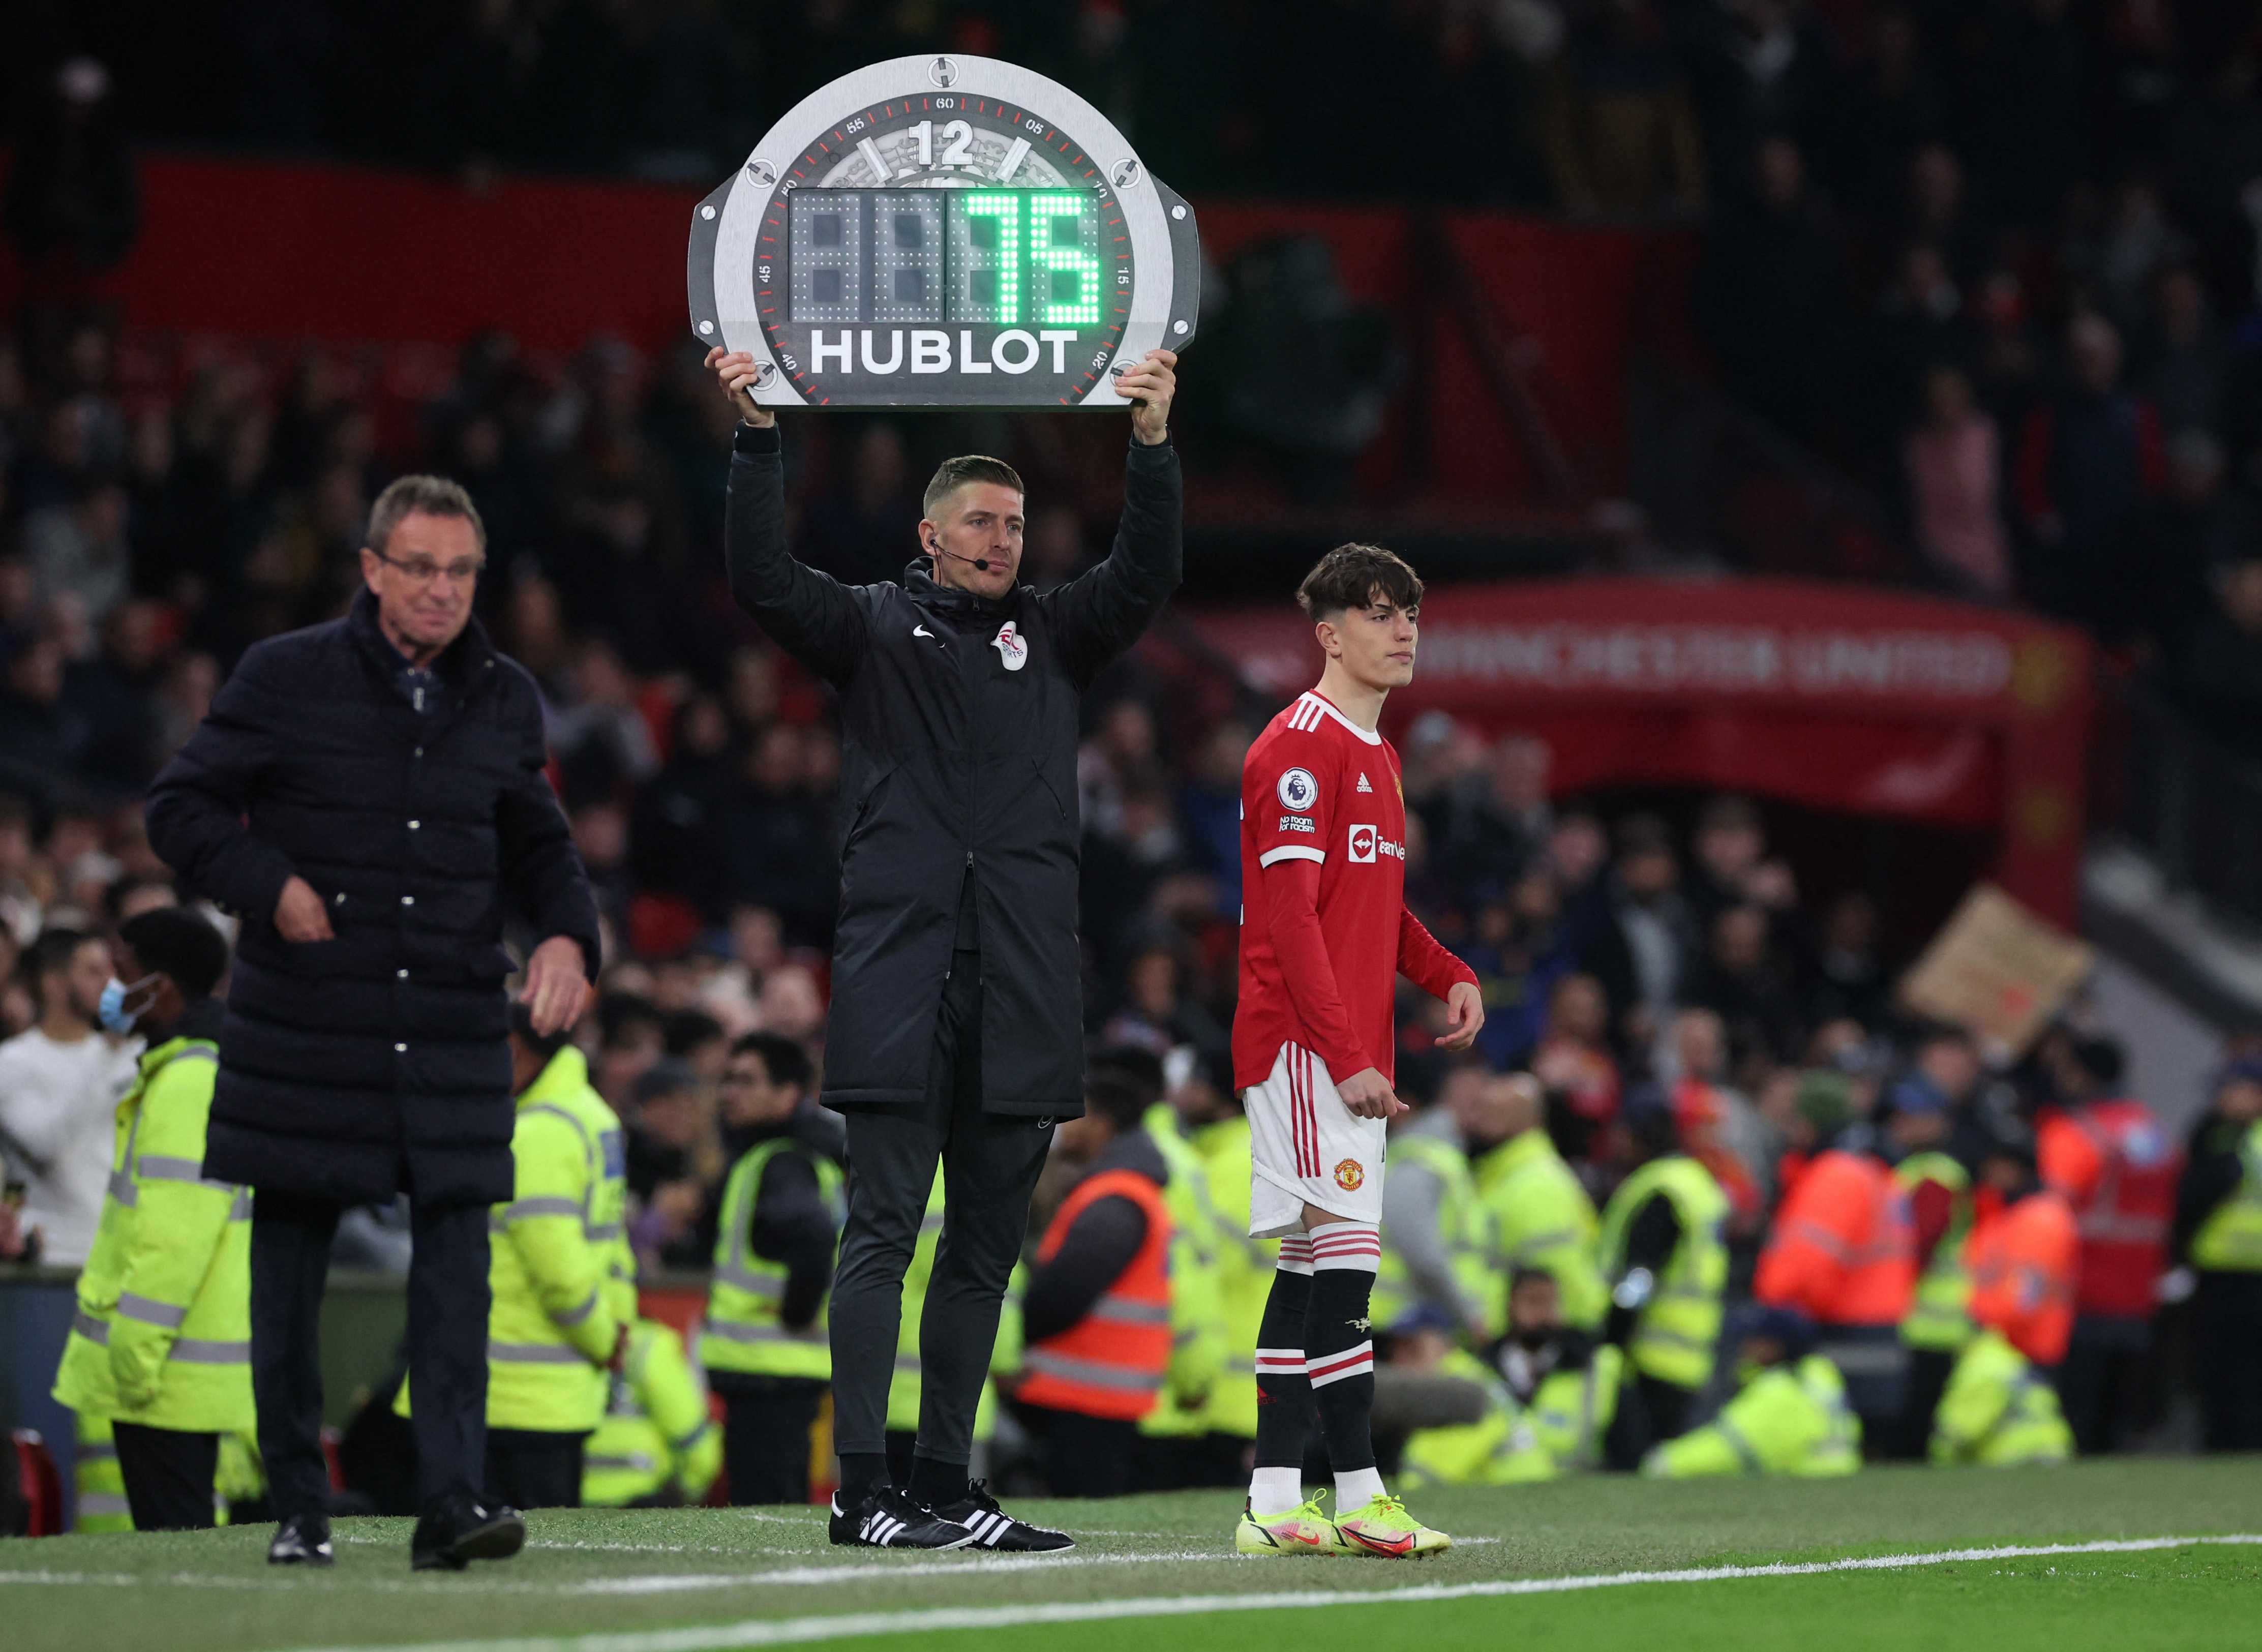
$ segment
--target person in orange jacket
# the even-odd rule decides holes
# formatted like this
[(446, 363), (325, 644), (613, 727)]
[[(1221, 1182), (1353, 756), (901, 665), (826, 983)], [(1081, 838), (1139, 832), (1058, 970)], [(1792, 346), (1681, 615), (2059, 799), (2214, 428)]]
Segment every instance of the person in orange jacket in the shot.
[(1163, 1389), (1171, 1348), (1170, 1252), (1171, 1222), (1162, 1194), (1171, 1177), (1166, 1162), (1142, 1125), (1146, 1098), (1131, 1081), (1103, 1071), (1087, 1078), (1084, 1115), (1055, 1127), (1053, 1155), (1081, 1172), (1048, 1225), (1023, 1295), (1024, 1376), (1012, 1388), (1019, 1414), (1044, 1444), (1048, 1487), (1055, 1497), (1111, 1497), (1129, 1492), (1140, 1418), (1154, 1409)]
[(1846, 1377), (1848, 1403), (1862, 1420), (1865, 1439), (1885, 1440), (1898, 1415), (1906, 1360), (1898, 1329), (1910, 1305), (1917, 1268), (1908, 1198), (1895, 1181), (1876, 1128), (1865, 1122), (1847, 1127), (1787, 1189), (1758, 1266), (1752, 1295), (1764, 1306), (1797, 1309), (1816, 1323), (1820, 1349)]
[(2151, 1324), (2173, 1216), (2182, 1155), (2147, 1104), (2121, 1093), (2124, 1061), (2121, 1047), (2110, 1038), (2058, 1038), (2046, 1047), (2044, 1058), (2062, 1105), (2044, 1107), (2039, 1115), (2036, 1147), (2041, 1179), (2064, 1195), (2076, 1219), (2080, 1242), (2074, 1326), (2057, 1384), (2066, 1417), (2083, 1455), (2123, 1446), (2154, 1403)]
[(2038, 1179), (2035, 1143), (2021, 1127), (2007, 1121), (1996, 1129), (1980, 1167), (1981, 1213), (1965, 1245), (1965, 1259), (1971, 1283), (1968, 1311), (1976, 1326), (1998, 1331), (2025, 1357), (2047, 1372), (2064, 1360), (2073, 1329), (2079, 1242), (2075, 1216), (2064, 1198)]

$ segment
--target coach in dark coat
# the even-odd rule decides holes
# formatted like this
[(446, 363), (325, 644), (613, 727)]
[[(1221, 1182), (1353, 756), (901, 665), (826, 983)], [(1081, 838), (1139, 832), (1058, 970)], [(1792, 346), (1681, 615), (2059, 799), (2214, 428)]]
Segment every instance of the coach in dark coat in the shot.
[[(900, 581), (848, 587), (794, 560), (786, 546), (780, 439), (772, 416), (746, 396), (752, 359), (716, 350), (708, 357), (741, 410), (726, 513), (726, 547), (732, 592), (775, 641), (836, 689), (843, 742), (841, 881), (822, 1100), (846, 1115), (853, 1181), (829, 1317), (842, 1490), (835, 1540), (942, 1547), (965, 1524), (990, 1547), (1064, 1547), (1016, 1522), (1011, 1539), (966, 1481), (973, 1415), (992, 1349), (1000, 1297), (1025, 1236), (1029, 1200), (1055, 1121), (1083, 1110), (1077, 755), (1082, 691), (1146, 629), (1179, 580), (1182, 480), (1167, 428), (1176, 357), (1154, 351), (1118, 382), (1133, 414), (1122, 515), (1113, 554), (1100, 567), (1043, 595), (1018, 583), (1025, 498), (1019, 476), (995, 458), (948, 460), (927, 487), (919, 549)], [(887, 1484), (883, 1418), (898, 1337), (902, 1282), (940, 1160), (945, 1176), (944, 1228), (922, 1321), (920, 1421), (910, 1487)], [(872, 1499), (907, 1492), (912, 1505)]]
[(600, 961), (596, 913), (582, 868), (547, 781), (540, 699), (528, 674), (496, 652), (470, 611), (484, 540), (467, 495), (437, 478), (407, 478), (385, 490), (372, 512), (363, 588), (345, 618), (268, 640), (248, 652), (197, 732), (155, 783), (147, 810), (151, 845), (171, 866), (243, 921), (223, 1029), (204, 1173), (253, 1187), (253, 1359), (262, 1446), (283, 1526), (272, 1559), (320, 1561), (328, 1535), (316, 1326), (331, 1237), (342, 1207), (410, 1194), (415, 1246), (409, 1295), (409, 1351), (426, 1516), (414, 1543), (418, 1564), (449, 1565), (504, 1547), (516, 1517), (480, 1508), (486, 1367), (487, 1208), (513, 1196), (513, 1110), (503, 924), (508, 904), (544, 938), (529, 961), (527, 997), (548, 1031), (575, 1017)]

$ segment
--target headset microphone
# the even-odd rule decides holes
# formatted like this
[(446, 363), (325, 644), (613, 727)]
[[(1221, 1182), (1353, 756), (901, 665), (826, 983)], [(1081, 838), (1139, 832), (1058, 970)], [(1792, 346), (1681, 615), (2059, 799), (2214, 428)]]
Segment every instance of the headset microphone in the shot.
[(964, 563), (969, 563), (978, 571), (986, 573), (991, 570), (993, 565), (985, 558), (968, 558), (942, 547), (934, 540), (930, 537), (927, 547), (932, 553), (949, 557)]

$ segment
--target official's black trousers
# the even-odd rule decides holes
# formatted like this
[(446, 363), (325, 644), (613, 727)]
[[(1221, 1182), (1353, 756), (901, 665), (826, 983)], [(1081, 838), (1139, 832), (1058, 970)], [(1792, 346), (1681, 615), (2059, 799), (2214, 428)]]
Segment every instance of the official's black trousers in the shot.
[(1140, 1441), (1135, 1420), (1098, 1418), (1047, 1407), (1023, 1405), (1017, 1409), (1021, 1418), (1043, 1443), (1048, 1489), (1055, 1497), (1092, 1498), (1118, 1497), (1129, 1493)]
[(809, 1502), (812, 1429), (828, 1384), (817, 1379), (775, 1377), (721, 1371), (710, 1373), (710, 1382), (724, 1402), (724, 1454), (730, 1503), (733, 1505), (800, 1504)]
[(2202, 1413), (2202, 1446), (2208, 1451), (2262, 1451), (2262, 1273), (2248, 1271), (2201, 1271), (2189, 1305), (2193, 1372)]
[(117, 1421), (113, 1425), (114, 1446), (134, 1528), (138, 1532), (205, 1529), (215, 1525), (214, 1486), (219, 1442), (218, 1433), (179, 1431)]
[(904, 1275), (916, 1244), (939, 1160), (945, 1178), (946, 1215), (920, 1325), (921, 1407), (915, 1454), (945, 1464), (963, 1466), (970, 1460), (974, 1417), (993, 1348), (1002, 1297), (1026, 1235), (1030, 1199), (1052, 1139), (1051, 1121), (986, 1115), (982, 1109), (980, 955), (960, 952), (942, 995), (926, 1095), (915, 1109), (854, 1112), (846, 1116), (850, 1172), (846, 1219), (829, 1309), (837, 1449), (843, 1454), (883, 1454), (887, 1401), (897, 1347)]
[(1639, 1374), (1622, 1387), (1610, 1428), (1605, 1438), (1606, 1465), (1613, 1470), (1630, 1471), (1637, 1468), (1651, 1446), (1676, 1438), (1687, 1432), (1689, 1416), (1696, 1397), (1692, 1390), (1646, 1374)]
[(1956, 1353), (1917, 1347), (1909, 1353), (1901, 1399), (1901, 1409), (1889, 1454), (1901, 1461), (1925, 1461), (1927, 1457), (1934, 1415), (1959, 1356)]
[[(278, 1521), (328, 1513), (328, 1475), (321, 1435), (323, 1402), (320, 1356), (320, 1310), (340, 1207), (327, 1200), (263, 1190), (255, 1194), (251, 1248), (252, 1370), (260, 1444)], [(486, 1450), (486, 1334), (490, 1303), (487, 1209), (476, 1204), (430, 1207), (412, 1201), (413, 1256), (408, 1280), (407, 1338), (421, 1498), (427, 1510), (447, 1499), (478, 1499), (484, 1475)]]
[(500, 1503), (518, 1510), (580, 1506), (587, 1432), (563, 1432), (491, 1427), (486, 1431), (484, 1483), (485, 1501), (491, 1506)]
[(2077, 1317), (2066, 1354), (2057, 1371), (2056, 1381), (2063, 1410), (2080, 1454), (2088, 1455), (2127, 1449), (2148, 1420), (2152, 1383), (2151, 1341), (2150, 1320), (2135, 1317), (2085, 1314)]

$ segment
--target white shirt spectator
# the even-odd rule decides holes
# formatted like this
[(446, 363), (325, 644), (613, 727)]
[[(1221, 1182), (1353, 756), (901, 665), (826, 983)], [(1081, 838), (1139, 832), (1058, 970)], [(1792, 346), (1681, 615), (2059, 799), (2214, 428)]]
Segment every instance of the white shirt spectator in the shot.
[(27, 1186), (21, 1224), (41, 1230), (43, 1262), (64, 1266), (82, 1266), (88, 1257), (104, 1201), (112, 1151), (116, 1105), (133, 1081), (141, 1045), (138, 1039), (121, 1049), (97, 1033), (70, 1042), (57, 1041), (36, 1027), (0, 1044), (0, 1145)]

